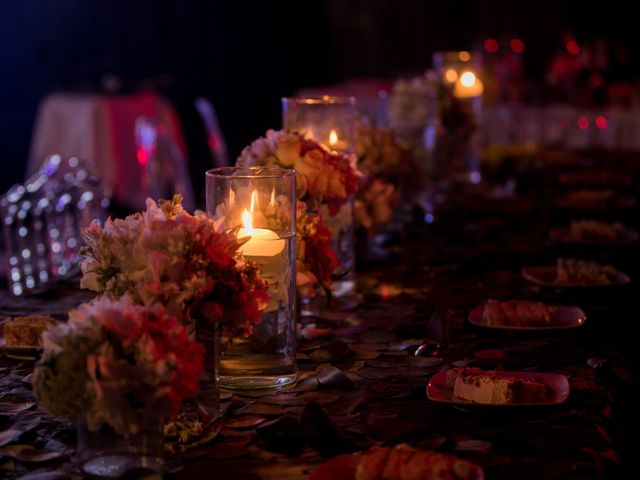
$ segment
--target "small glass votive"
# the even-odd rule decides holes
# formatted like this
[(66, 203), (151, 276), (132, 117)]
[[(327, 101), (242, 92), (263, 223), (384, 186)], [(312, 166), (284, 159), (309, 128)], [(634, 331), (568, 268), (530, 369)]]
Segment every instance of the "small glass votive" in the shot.
[(220, 336), (219, 379), (220, 387), (228, 389), (272, 389), (285, 387), (294, 383), (297, 375), (296, 362), (296, 176), (295, 170), (261, 167), (225, 167), (206, 171), (206, 192), (207, 212), (215, 219), (222, 222), (224, 230), (234, 232), (239, 238), (250, 237), (238, 250), (246, 260), (254, 262), (260, 269), (260, 277), (268, 283), (268, 292), (271, 298), (252, 334), (247, 339), (223, 328)]
[(356, 105), (354, 97), (337, 97), (325, 95), (321, 97), (296, 98), (292, 97), (282, 99), (283, 125), (284, 129), (301, 133), (306, 137), (316, 141), (338, 152), (345, 153), (353, 153), (355, 145), (355, 133)]

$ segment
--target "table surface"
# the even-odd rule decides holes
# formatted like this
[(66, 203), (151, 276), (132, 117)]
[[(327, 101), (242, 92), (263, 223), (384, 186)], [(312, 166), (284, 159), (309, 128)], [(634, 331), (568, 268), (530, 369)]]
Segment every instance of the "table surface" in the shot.
[[(247, 478), (305, 478), (321, 463), (342, 453), (359, 452), (375, 444), (408, 443), (421, 448), (451, 453), (482, 465), (487, 478), (621, 478), (633, 455), (632, 447), (638, 415), (634, 385), (637, 359), (634, 329), (638, 306), (638, 244), (604, 247), (556, 244), (548, 240), (549, 229), (575, 218), (594, 217), (623, 221), (637, 230), (638, 166), (632, 160), (593, 156), (575, 163), (553, 163), (504, 165), (491, 173), (499, 180), (505, 169), (518, 177), (517, 195), (505, 198), (487, 189), (475, 191), (453, 189), (430, 226), (417, 221), (402, 230), (389, 233), (384, 248), (359, 247), (358, 289), (363, 298), (355, 311), (328, 311), (303, 321), (328, 330), (328, 334), (298, 343), (301, 380), (294, 389), (268, 396), (223, 395), (224, 414), (218, 435), (209, 443), (169, 457), (175, 468), (171, 476), (177, 478)], [(74, 426), (48, 417), (37, 405), (28, 383), (33, 364), (0, 358), (0, 406), (0, 446), (0, 475), (15, 479), (28, 472), (58, 471), (72, 476), (78, 473), (73, 462)], [(493, 369), (564, 373), (570, 381), (570, 395), (563, 404), (523, 407), (461, 408), (428, 400), (425, 389), (431, 375), (455, 364)], [(580, 306), (588, 316), (585, 325), (576, 329), (522, 333), (477, 328), (467, 322), (469, 311), (490, 299), (534, 299), (552, 304)], [(538, 287), (521, 276), (522, 266), (554, 264), (559, 256), (590, 259), (615, 265), (632, 277), (629, 285), (570, 289)], [(569, 191), (594, 186), (579, 184), (584, 167), (627, 172), (634, 182), (618, 188), (616, 196), (625, 200), (587, 210), (556, 201)], [(70, 284), (39, 298), (0, 300), (0, 316), (45, 312), (63, 319), (68, 309), (92, 296)], [(18, 443), (63, 452), (67, 455), (47, 462), (10, 461), (3, 450)], [(413, 349), (428, 338), (442, 345), (433, 356), (414, 356)], [(8, 429), (23, 433), (6, 443)], [(560, 180), (568, 172), (574, 173), (571, 184)]]

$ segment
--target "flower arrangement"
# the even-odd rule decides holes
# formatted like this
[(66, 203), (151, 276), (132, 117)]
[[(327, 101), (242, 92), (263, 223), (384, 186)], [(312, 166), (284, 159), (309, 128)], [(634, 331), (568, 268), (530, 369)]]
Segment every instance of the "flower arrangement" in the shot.
[(387, 224), (391, 219), (401, 197), (407, 197), (408, 202), (413, 201), (420, 191), (424, 189), (420, 166), (416, 163), (415, 158), (409, 149), (405, 148), (398, 143), (393, 132), (387, 129), (378, 129), (371, 126), (366, 120), (358, 122), (356, 130), (356, 152), (360, 168), (364, 173), (364, 181), (355, 199), (355, 217), (357, 222), (369, 232), (373, 232), (377, 226)]
[(310, 211), (317, 211), (321, 205), (326, 205), (331, 215), (335, 215), (341, 205), (347, 202), (350, 196), (357, 191), (361, 175), (357, 168), (355, 156), (342, 154), (332, 151), (322, 145), (295, 132), (269, 130), (265, 137), (261, 137), (245, 148), (236, 162), (238, 166), (276, 166), (295, 169), (298, 174), (298, 198), (306, 203)]
[(237, 257), (236, 251), (242, 243), (234, 234), (221, 231), (220, 224), (201, 212), (192, 215), (183, 209), (180, 196), (176, 194), (171, 201), (161, 200), (159, 204), (148, 198), (146, 211), (120, 219), (106, 221), (103, 228), (95, 221), (82, 233), (87, 246), (82, 250), (86, 258), (81, 265), (83, 275), (80, 285), (113, 299), (129, 295), (135, 303), (148, 306), (161, 303), (170, 315), (177, 317), (182, 323), (189, 323), (192, 310), (197, 308), (200, 315), (213, 322), (223, 321), (248, 335), (260, 316), (260, 312), (269, 300), (265, 284), (259, 277), (256, 266)]
[(332, 241), (331, 230), (323, 224), (322, 216), (318, 214), (309, 214), (306, 209), (306, 205), (302, 202), (298, 202), (297, 209), (297, 229), (296, 233), (297, 245), (297, 266), (296, 281), (299, 291), (305, 296), (314, 296), (319, 285), (329, 296), (329, 288), (332, 278), (332, 273), (340, 265), (335, 251), (332, 247)]
[(355, 200), (354, 211), (354, 216), (358, 225), (360, 225), (369, 232), (373, 232), (376, 226), (387, 224), (392, 220), (394, 209), (397, 205), (399, 197), (399, 193), (395, 186), (381, 179), (373, 177), (369, 177), (359, 192)]
[(190, 338), (185, 328), (159, 304), (149, 307), (135, 305), (130, 297), (124, 296), (115, 301), (104, 297), (91, 304), (84, 304), (70, 313), (68, 322), (56, 325), (43, 334), (43, 354), (35, 367), (33, 383), (35, 392), (48, 412), (74, 420), (80, 415), (89, 429), (94, 431), (106, 424), (125, 437), (140, 432), (142, 417), (170, 418), (176, 415), (181, 401), (196, 394), (198, 387), (198, 378), (203, 366), (203, 348)]

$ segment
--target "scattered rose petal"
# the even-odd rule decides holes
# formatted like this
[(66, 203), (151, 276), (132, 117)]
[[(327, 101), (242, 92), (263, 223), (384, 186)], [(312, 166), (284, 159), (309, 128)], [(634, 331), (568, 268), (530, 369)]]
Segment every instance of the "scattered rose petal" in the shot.
[(470, 440), (463, 440), (456, 443), (454, 450), (461, 451), (474, 451), (484, 453), (489, 453), (493, 444), (487, 441), (468, 439)]
[(31, 448), (30, 446), (20, 445), (16, 445), (0, 450), (0, 457), (9, 457), (20, 462), (31, 463), (36, 463), (47, 462), (56, 459), (66, 457), (66, 454), (62, 452), (46, 450)]
[(316, 375), (319, 383), (324, 387), (341, 388), (353, 388), (353, 382), (339, 369), (330, 365), (324, 365), (319, 367)]
[(245, 428), (254, 427), (265, 421), (265, 417), (257, 415), (242, 415), (235, 418), (228, 420), (224, 422), (225, 427), (230, 428), (242, 429)]
[(381, 355), (378, 351), (358, 348), (352, 346), (351, 349), (352, 356), (357, 360), (372, 360), (377, 358)]
[(23, 402), (19, 403), (5, 402), (0, 402), (0, 412), (4, 414), (10, 415), (18, 413), (30, 408), (35, 404), (32, 402)]
[(362, 336), (364, 341), (370, 343), (386, 343), (394, 341), (397, 338), (395, 332), (388, 330), (379, 330), (377, 331), (371, 331), (366, 333)]
[(475, 351), (474, 356), (479, 359), (496, 360), (502, 360), (506, 359), (510, 356), (507, 351), (502, 349), (487, 349), (483, 350)]

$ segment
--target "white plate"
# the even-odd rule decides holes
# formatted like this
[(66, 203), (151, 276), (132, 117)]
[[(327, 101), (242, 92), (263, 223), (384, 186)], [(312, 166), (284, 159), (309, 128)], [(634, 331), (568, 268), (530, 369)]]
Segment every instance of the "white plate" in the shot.
[(577, 238), (572, 235), (569, 228), (553, 228), (549, 234), (550, 241), (551, 240), (558, 243), (563, 243), (583, 245), (604, 246), (614, 246), (627, 245), (636, 241), (640, 237), (637, 231), (630, 229), (625, 230), (624, 235), (620, 238), (614, 240), (588, 239)]
[(516, 331), (535, 331), (558, 330), (576, 328), (582, 326), (586, 321), (586, 316), (583, 310), (578, 307), (572, 306), (557, 306), (557, 312), (552, 316), (550, 324), (542, 325), (527, 325), (517, 326), (489, 324), (482, 319), (485, 305), (480, 305), (471, 311), (468, 318), (471, 324), (480, 327), (492, 329)]
[(447, 370), (441, 370), (432, 377), (427, 386), (427, 396), (432, 401), (451, 404), (455, 406), (468, 407), (496, 408), (513, 407), (522, 407), (556, 405), (563, 403), (569, 397), (570, 387), (566, 375), (555, 373), (523, 372), (512, 371), (496, 372), (498, 376), (503, 377), (520, 379), (524, 380), (533, 378), (546, 384), (551, 390), (552, 394), (544, 401), (532, 403), (494, 404), (477, 403), (459, 399), (452, 398), (451, 389), (447, 387), (446, 378)]
[(0, 338), (0, 352), (4, 354), (8, 358), (19, 360), (36, 360), (39, 355), (39, 351), (43, 347), (31, 346), (6, 346), (4, 338)]
[(565, 288), (585, 288), (604, 287), (628, 284), (631, 280), (625, 273), (618, 271), (616, 277), (612, 283), (606, 284), (559, 284), (555, 282), (557, 270), (555, 266), (538, 266), (534, 267), (524, 267), (522, 270), (522, 274), (524, 278), (533, 283), (542, 286)]

